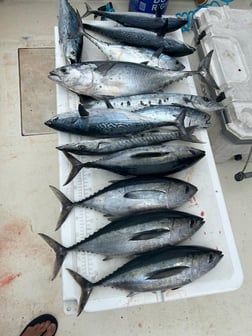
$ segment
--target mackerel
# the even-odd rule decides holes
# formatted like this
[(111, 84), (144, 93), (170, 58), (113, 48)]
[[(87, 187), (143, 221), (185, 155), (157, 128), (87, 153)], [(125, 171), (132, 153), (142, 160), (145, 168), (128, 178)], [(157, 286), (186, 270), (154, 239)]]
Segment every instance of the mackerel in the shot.
[(125, 26), (136, 27), (155, 32), (163, 35), (169, 32), (173, 32), (182, 27), (186, 24), (188, 20), (174, 15), (161, 15), (159, 6), (156, 15), (146, 13), (138, 12), (137, 13), (133, 12), (109, 12), (98, 10), (93, 10), (86, 2), (86, 13), (81, 17), (86, 17), (93, 13), (96, 16), (100, 16), (103, 18), (107, 18), (112, 20)]
[(204, 223), (203, 218), (188, 213), (170, 210), (164, 210), (162, 211), (149, 211), (129, 216), (123, 218), (112, 222), (83, 240), (69, 247), (65, 247), (60, 244), (50, 237), (41, 233), (39, 234), (55, 252), (56, 256), (52, 280), (55, 278), (59, 271), (67, 254), (72, 251), (77, 252), (89, 252), (104, 255), (104, 260), (116, 257), (133, 257), (149, 251), (166, 246), (174, 245), (191, 237), (195, 232), (199, 230)]
[(155, 50), (151, 49), (143, 48), (136, 47), (102, 41), (94, 37), (87, 33), (84, 33), (84, 36), (88, 39), (105, 55), (108, 60), (117, 61), (122, 61), (140, 63), (155, 67), (177, 71), (185, 68), (183, 64), (173, 57), (171, 57), (163, 53), (159, 54)]
[(195, 127), (192, 127), (188, 129), (187, 128), (185, 136), (180, 130), (174, 130), (168, 131), (164, 133), (160, 132), (154, 132), (146, 134), (137, 135), (130, 137), (106, 138), (87, 139), (74, 143), (70, 143), (55, 147), (64, 152), (68, 152), (79, 155), (98, 155), (109, 154), (123, 150), (142, 146), (146, 146), (157, 145), (166, 142), (176, 140), (181, 140), (199, 143), (200, 142), (192, 133), (195, 129)]
[(204, 112), (209, 113), (222, 111), (225, 107), (223, 105), (215, 101), (203, 96), (194, 95), (183, 93), (170, 93), (159, 93), (137, 94), (121, 97), (110, 98), (106, 100), (89, 100), (88, 102), (84, 99), (82, 99), (82, 103), (86, 108), (95, 107), (102, 107), (119, 108), (126, 109), (132, 111), (146, 107), (154, 105), (169, 105), (182, 106), (192, 108)]
[(140, 47), (149, 48), (157, 50), (166, 54), (173, 57), (180, 57), (190, 55), (197, 49), (181, 41), (165, 36), (158, 35), (153, 32), (138, 28), (116, 26), (112, 27), (99, 26), (93, 24), (83, 23), (83, 28), (80, 27), (79, 36), (84, 35), (85, 30), (90, 30), (97, 33), (124, 44)]
[(73, 202), (66, 197), (61, 191), (51, 185), (50, 187), (61, 203), (62, 209), (57, 223), (56, 230), (61, 227), (67, 217), (74, 207), (79, 206), (77, 207), (91, 208), (102, 213), (107, 217), (113, 219), (135, 213), (145, 211), (151, 210), (172, 209), (180, 206), (188, 201), (197, 191), (197, 187), (187, 182), (178, 179), (166, 177), (135, 177), (118, 181), (110, 185), (90, 196), (79, 201)]

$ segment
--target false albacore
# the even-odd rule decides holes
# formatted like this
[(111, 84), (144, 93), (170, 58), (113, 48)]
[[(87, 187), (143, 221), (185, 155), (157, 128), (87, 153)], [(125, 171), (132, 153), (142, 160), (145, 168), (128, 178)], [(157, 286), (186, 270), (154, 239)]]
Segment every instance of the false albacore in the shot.
[(173, 246), (175, 247), (164, 248), (159, 251), (147, 253), (137, 257), (106, 277), (95, 283), (91, 283), (73, 270), (68, 270), (73, 277), (80, 286), (82, 292), (77, 314), (79, 315), (85, 306), (93, 289), (98, 286), (111, 287), (127, 291), (129, 296), (133, 295), (140, 292), (145, 292), (164, 291), (168, 289), (177, 289), (192, 282), (207, 273), (216, 266), (223, 256), (221, 251), (200, 246)]
[(170, 84), (192, 75), (201, 75), (208, 83), (212, 78), (209, 72), (209, 67), (212, 55), (212, 50), (201, 62), (198, 70), (192, 71), (178, 71), (166, 70), (150, 67), (146, 65), (128, 62), (106, 61), (92, 61), (63, 66), (54, 70), (49, 73), (48, 77), (60, 85), (78, 94), (100, 99), (144, 93), (152, 93), (164, 90)]
[(171, 210), (165, 210), (161, 211), (149, 211), (125, 217), (110, 223), (87, 238), (69, 247), (65, 247), (60, 244), (50, 237), (44, 234), (40, 233), (41, 236), (55, 252), (56, 256), (52, 280), (55, 278), (66, 256), (71, 251), (80, 252), (91, 252), (105, 256), (105, 260), (116, 257), (133, 257), (152, 250), (166, 246), (174, 245), (191, 237), (195, 232), (199, 230), (204, 223), (204, 219), (188, 213)]
[(85, 199), (73, 202), (66, 197), (61, 191), (54, 187), (50, 186), (52, 190), (63, 206), (57, 223), (56, 230), (62, 225), (69, 214), (75, 206), (90, 208), (98, 211), (104, 214), (109, 218), (116, 218), (147, 210), (172, 209), (180, 206), (189, 200), (197, 191), (197, 187), (185, 181), (178, 179), (166, 177), (136, 177), (134, 178), (126, 179), (115, 182)]
[(191, 147), (179, 145), (158, 145), (160, 146), (137, 147), (117, 152), (103, 157), (103, 158), (93, 161), (88, 161), (83, 163), (68, 153), (64, 153), (67, 159), (71, 162), (72, 168), (64, 185), (67, 185), (79, 172), (83, 168), (97, 168), (113, 172), (125, 176), (130, 175), (137, 176), (166, 175), (175, 173), (191, 166), (201, 159), (205, 156), (205, 151)]
[(67, 0), (60, 0), (59, 18), (58, 22), (59, 34), (59, 41), (62, 46), (64, 55), (67, 62), (71, 64), (81, 61), (81, 57), (83, 41), (83, 37), (77, 37), (73, 39), (69, 39), (69, 36), (77, 34), (80, 28), (79, 27), (80, 24), (78, 16), (78, 12), (74, 10)]

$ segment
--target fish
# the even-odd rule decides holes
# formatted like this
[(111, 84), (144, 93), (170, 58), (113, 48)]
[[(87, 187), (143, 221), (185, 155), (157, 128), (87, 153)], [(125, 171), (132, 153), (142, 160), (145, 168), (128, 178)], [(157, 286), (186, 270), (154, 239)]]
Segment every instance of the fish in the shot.
[(56, 226), (56, 230), (60, 228), (74, 207), (78, 206), (79, 207), (90, 208), (104, 214), (109, 219), (113, 219), (139, 212), (150, 210), (173, 209), (179, 207), (191, 199), (197, 191), (197, 187), (185, 181), (169, 177), (132, 177), (134, 178), (125, 179), (117, 181), (90, 196), (75, 202), (70, 201), (60, 190), (53, 186), (50, 187), (62, 205), (62, 209)]
[(193, 108), (197, 110), (211, 114), (213, 112), (219, 112), (224, 110), (224, 106), (217, 102), (204, 96), (193, 95), (184, 93), (173, 93), (166, 92), (162, 93), (135, 94), (129, 96), (110, 98), (105, 100), (96, 100), (92, 99), (88, 101), (80, 97), (82, 105), (87, 108), (96, 107), (100, 107), (119, 108), (126, 109), (132, 111), (146, 107), (156, 105), (166, 105), (181, 106), (186, 107)]
[(60, 85), (78, 94), (92, 97), (96, 99), (104, 99), (121, 96), (126, 96), (134, 94), (149, 93), (153, 93), (164, 90), (170, 84), (196, 74), (204, 77), (208, 77), (209, 67), (213, 51), (210, 51), (200, 63), (198, 70), (192, 71), (179, 71), (165, 70), (152, 67), (146, 65), (129, 62), (111, 61), (106, 60), (100, 61), (91, 61), (62, 66), (49, 72), (48, 78), (54, 81)]
[(52, 279), (55, 279), (63, 263), (66, 256), (70, 251), (79, 252), (89, 252), (105, 256), (105, 260), (117, 257), (135, 257), (143, 253), (154, 250), (161, 247), (175, 245), (191, 237), (195, 232), (199, 230), (204, 223), (204, 218), (187, 213), (171, 210), (164, 210), (162, 211), (149, 211), (125, 217), (111, 222), (99, 230), (83, 240), (69, 247), (65, 247), (50, 237), (42, 233), (38, 233), (48, 244), (54, 250), (56, 257)]
[(189, 284), (207, 273), (215, 267), (223, 257), (222, 251), (202, 246), (193, 245), (189, 246), (175, 246), (158, 250), (154, 252), (144, 254), (128, 262), (111, 274), (96, 282), (92, 283), (76, 272), (70, 269), (67, 269), (73, 278), (81, 288), (81, 295), (77, 315), (80, 315), (86, 304), (93, 288), (101, 286), (124, 290), (128, 292), (128, 297), (139, 293), (147, 292), (164, 291), (170, 289), (175, 290)]
[(111, 27), (107, 26), (103, 26), (85, 23), (84, 22), (82, 28), (79, 24), (79, 33), (73, 36), (80, 36), (84, 35), (86, 30), (92, 31), (124, 44), (139, 47), (149, 48), (153, 49), (168, 55), (172, 57), (180, 57), (187, 56), (193, 53), (196, 49), (188, 44), (170, 37), (158, 35), (155, 33), (144, 29), (128, 27), (116, 26)]
[(164, 126), (168, 126), (176, 124), (180, 129), (186, 136), (187, 132), (183, 124), (184, 116), (183, 112), (179, 115), (177, 120), (169, 121), (160, 121), (144, 117), (132, 112), (120, 109), (114, 109), (102, 108), (87, 110), (81, 105), (79, 105), (79, 111), (75, 111), (58, 114), (45, 122), (45, 125), (59, 131), (82, 135), (93, 136), (122, 137), (120, 136), (135, 134), (140, 132), (144, 132)]
[(186, 128), (186, 132), (185, 136), (180, 130), (173, 130), (166, 132), (158, 132), (146, 133), (129, 137), (107, 138), (102, 138), (86, 139), (75, 143), (71, 143), (62, 145), (55, 147), (59, 150), (64, 152), (68, 152), (79, 155), (101, 155), (114, 153), (123, 150), (142, 146), (146, 146), (157, 145), (166, 142), (174, 140), (182, 140), (192, 142), (200, 143), (200, 140), (195, 136), (191, 133), (195, 130), (195, 127)]
[(152, 49), (142, 48), (131, 46), (113, 43), (102, 41), (87, 33), (83, 35), (88, 39), (105, 55), (108, 60), (117, 61), (122, 61), (139, 63), (154, 67), (172, 70), (177, 71), (182, 70), (186, 67), (182, 63), (175, 58), (162, 53), (160, 54)]
[(205, 156), (205, 151), (191, 147), (179, 145), (160, 145), (158, 146), (138, 147), (125, 150), (114, 153), (94, 161), (88, 161), (83, 163), (69, 153), (65, 152), (64, 153), (66, 157), (72, 165), (72, 168), (64, 185), (66, 185), (72, 181), (82, 168), (93, 168), (106, 170), (125, 176), (131, 175), (136, 176), (166, 175), (175, 173), (185, 169), (193, 165)]
[(180, 127), (181, 121), (181, 114), (185, 115), (184, 116), (183, 121), (183, 127), (186, 128), (192, 127), (199, 128), (207, 128), (211, 126), (210, 118), (211, 120), (211, 115), (205, 112), (200, 111), (193, 108), (185, 107), (170, 105), (151, 105), (153, 106), (144, 107), (135, 111), (134, 112), (143, 117), (149, 120), (166, 121), (170, 121), (171, 125), (174, 124), (174, 126)]
[(120, 24), (125, 26), (141, 28), (147, 30), (155, 32), (159, 34), (164, 35), (167, 33), (175, 31), (179, 29), (185, 25), (189, 21), (176, 15), (164, 15), (162, 16), (160, 12), (160, 8), (158, 7), (156, 15), (146, 13), (138, 12), (110, 12), (98, 10), (93, 10), (86, 2), (86, 11), (82, 17), (83, 19), (93, 13), (96, 16), (100, 16), (103, 18), (107, 18), (112, 20)]
[(70, 64), (76, 63), (81, 61), (81, 57), (83, 44), (83, 39), (81, 35), (73, 39), (69, 39), (69, 36), (76, 34), (80, 30), (79, 25), (80, 23), (78, 18), (79, 14), (77, 10), (76, 12), (67, 0), (60, 0), (59, 17), (58, 21), (59, 37), (59, 41), (63, 49), (63, 52), (67, 63)]

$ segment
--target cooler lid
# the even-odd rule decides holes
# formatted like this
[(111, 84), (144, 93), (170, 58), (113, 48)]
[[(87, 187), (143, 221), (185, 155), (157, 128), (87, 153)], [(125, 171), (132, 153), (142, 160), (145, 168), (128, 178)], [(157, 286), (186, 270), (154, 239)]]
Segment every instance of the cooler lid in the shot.
[[(198, 43), (205, 56), (212, 48), (214, 51), (210, 69), (213, 76), (221, 91), (225, 93), (225, 100), (222, 102), (226, 108), (225, 113), (222, 114), (224, 123), (225, 131), (239, 142), (252, 142), (252, 46), (250, 42), (252, 34), (252, 10), (245, 10), (231, 9), (227, 6), (221, 7), (213, 7), (202, 9), (195, 14), (194, 30), (197, 38), (202, 37)], [(219, 92), (215, 92), (217, 97)]]

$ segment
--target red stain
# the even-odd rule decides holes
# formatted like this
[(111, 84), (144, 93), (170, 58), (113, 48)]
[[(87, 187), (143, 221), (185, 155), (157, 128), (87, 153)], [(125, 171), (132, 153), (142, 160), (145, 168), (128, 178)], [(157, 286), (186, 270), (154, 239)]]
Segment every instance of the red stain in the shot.
[(202, 210), (200, 214), (203, 218), (205, 216), (205, 212)]
[(138, 325), (139, 328), (142, 328), (143, 326), (141, 322), (139, 322)]
[(11, 274), (7, 276), (5, 276), (1, 278), (0, 279), (0, 287), (3, 287), (10, 284), (12, 281), (16, 279), (16, 278), (21, 276), (21, 273), (20, 272), (16, 274)]

